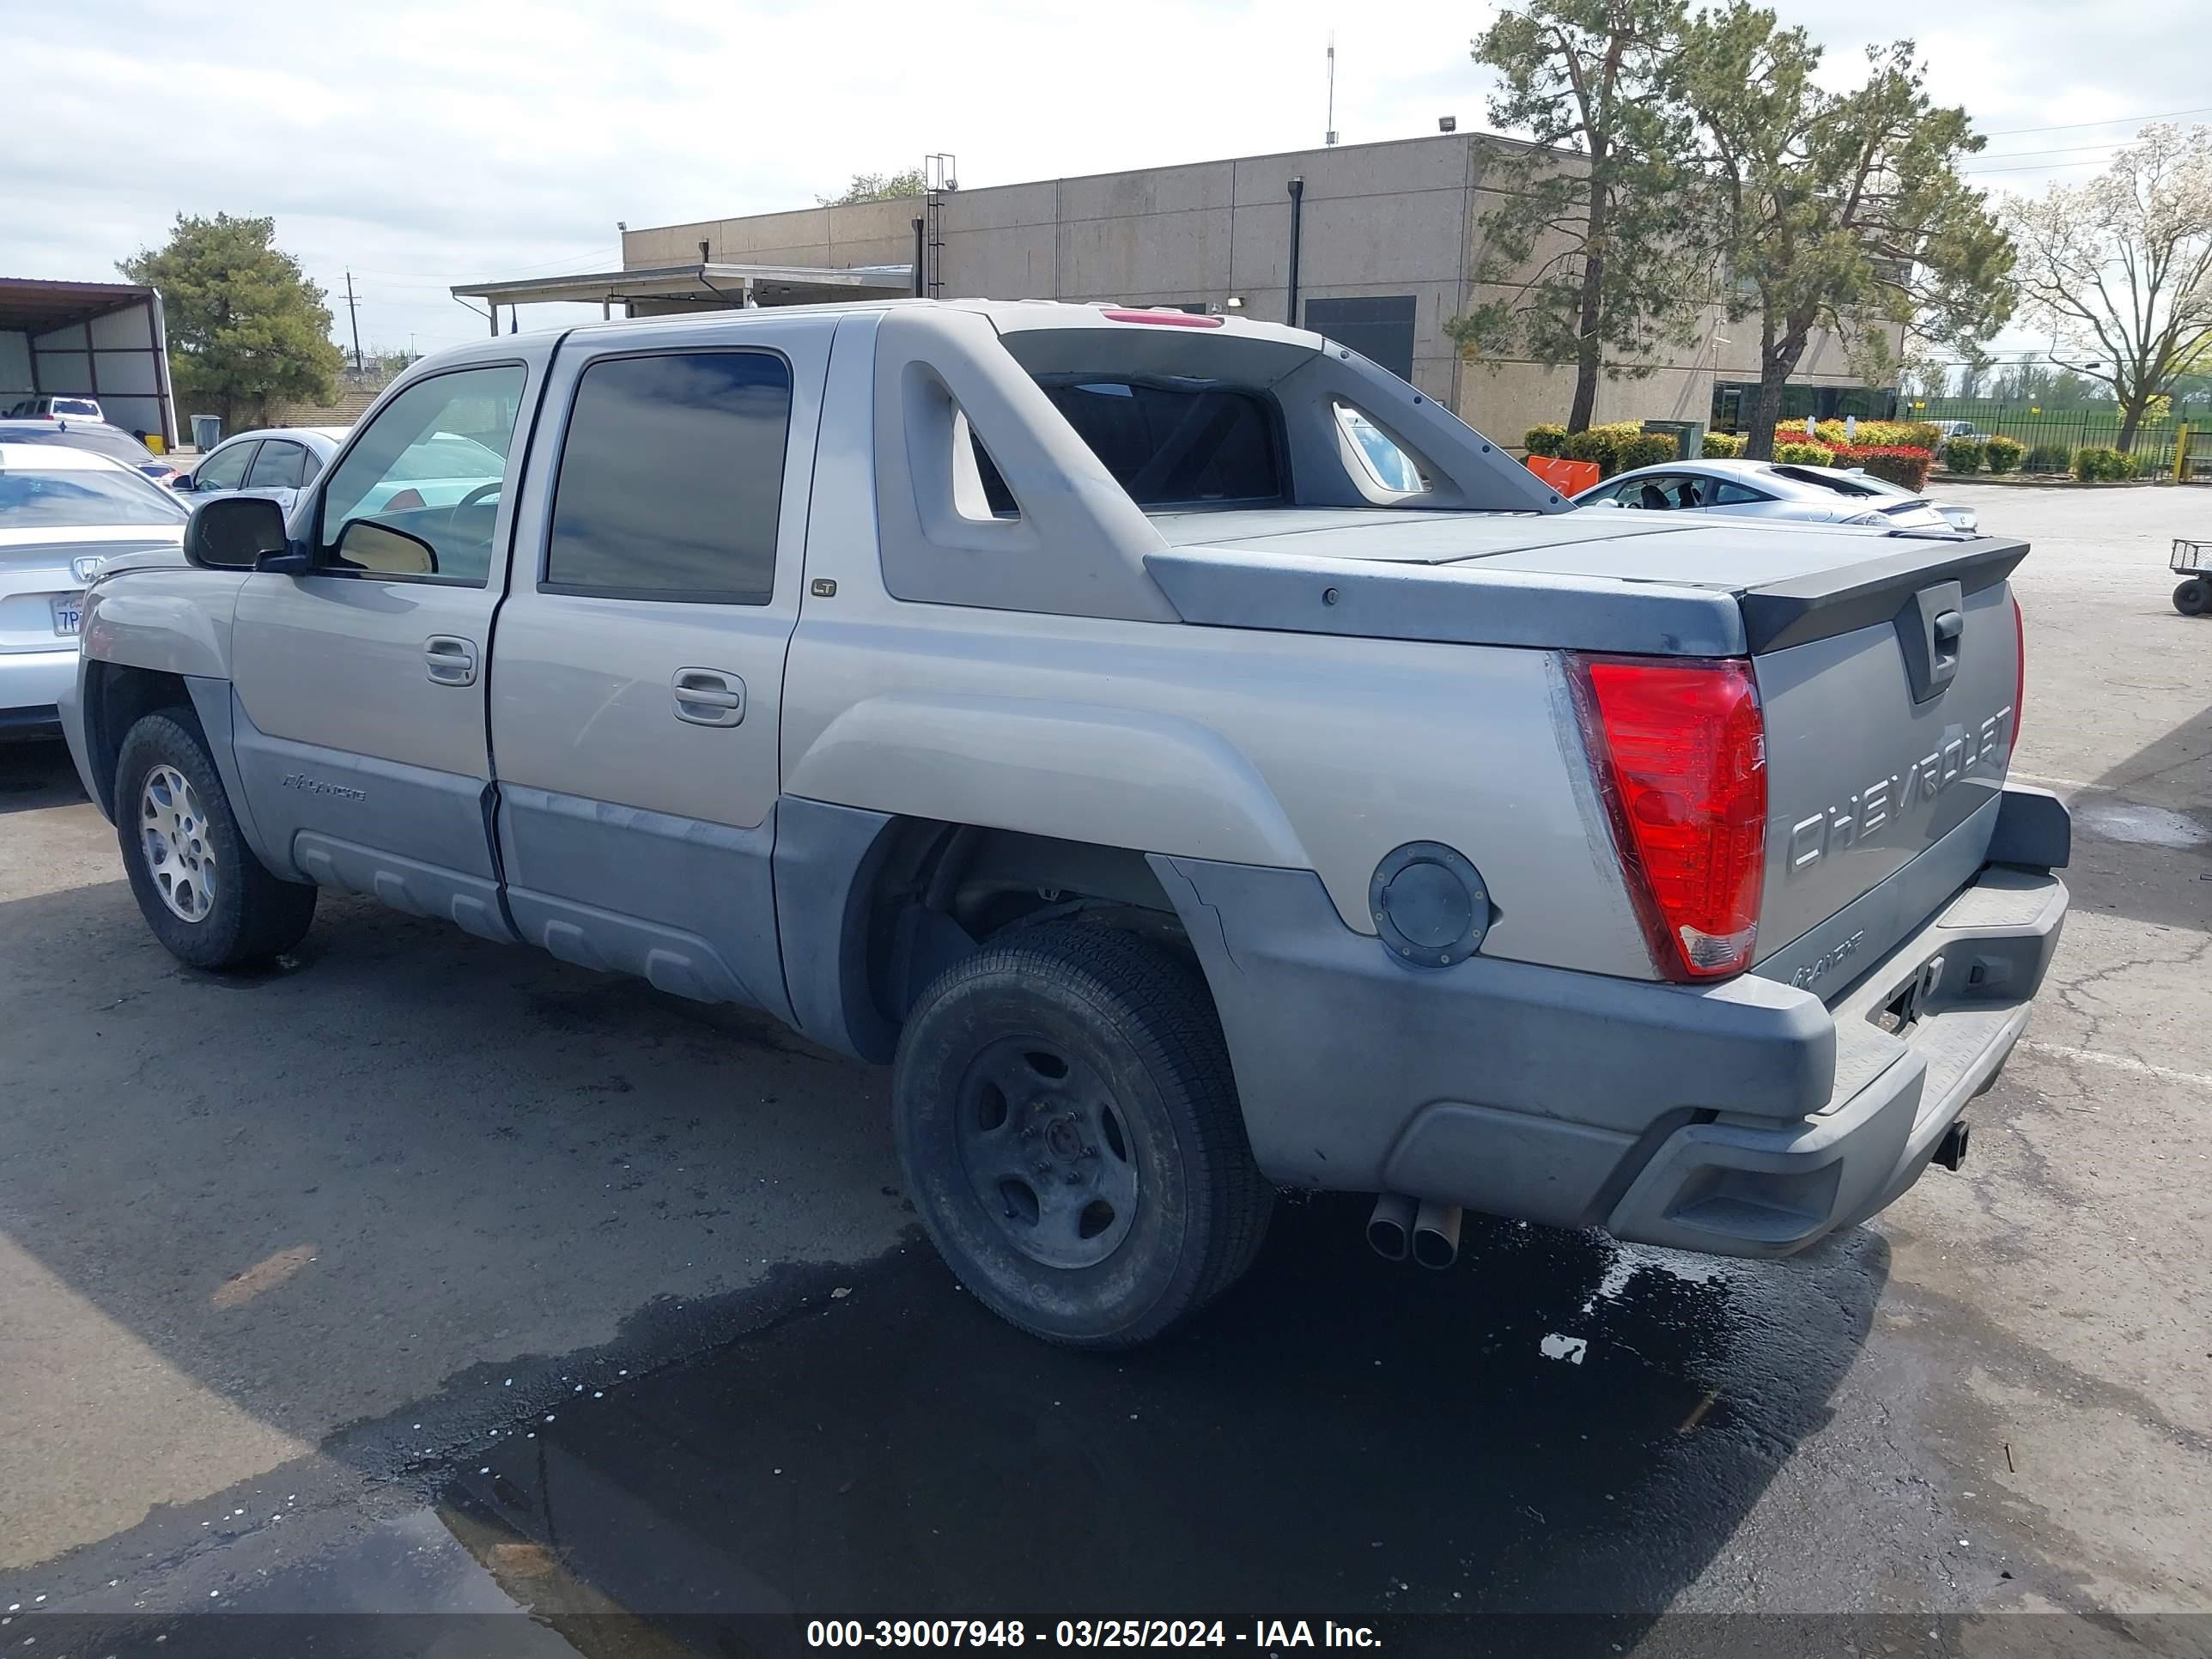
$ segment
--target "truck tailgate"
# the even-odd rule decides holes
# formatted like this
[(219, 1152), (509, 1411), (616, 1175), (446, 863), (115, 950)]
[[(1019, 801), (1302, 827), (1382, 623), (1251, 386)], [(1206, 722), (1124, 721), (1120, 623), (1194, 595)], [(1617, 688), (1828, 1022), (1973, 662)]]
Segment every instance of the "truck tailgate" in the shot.
[[(1767, 781), (1767, 860), (1756, 960), (1760, 971), (1831, 994), (1919, 924), (1983, 864), (2017, 726), (2021, 634), (2005, 577), (2027, 550), (2014, 543), (1919, 543), (1839, 578), (1804, 579), (1747, 592), (1741, 598), (1765, 718)], [(1888, 903), (1861, 903), (1888, 884)]]

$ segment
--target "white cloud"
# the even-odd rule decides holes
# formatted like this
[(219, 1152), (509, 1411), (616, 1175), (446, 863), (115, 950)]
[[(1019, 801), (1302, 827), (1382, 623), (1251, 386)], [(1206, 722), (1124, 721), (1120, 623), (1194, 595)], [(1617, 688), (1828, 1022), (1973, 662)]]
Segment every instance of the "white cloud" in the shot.
[[(1324, 123), (1324, 43), (1334, 28), (1339, 50), (1336, 125), (1346, 143), (1432, 131), (1439, 114), (1483, 126), (1485, 76), (1466, 54), (1495, 7), (1420, 0), (1365, 9), (1308, 0), (1138, 8), (738, 0), (726, 6), (567, 0), (459, 0), (452, 5), (76, 0), (69, 6), (9, 8), (8, 161), (0, 185), (0, 275), (103, 277), (119, 258), (161, 240), (176, 211), (275, 215), (280, 240), (339, 301), (346, 270), (354, 271), (365, 343), (426, 349), (469, 337), (479, 328), (445, 293), (453, 282), (616, 265), (617, 218), (641, 226), (809, 205), (857, 171), (899, 168), (933, 149), (956, 152), (967, 186), (1301, 147), (1318, 142)], [(1994, 132), (2164, 112), (2212, 100), (2200, 73), (2201, 0), (2146, 0), (2115, 11), (2064, 0), (2017, 0), (2002, 10), (1972, 9), (1922, 32), (1936, 88)], [(2126, 125), (1996, 137), (1982, 167), (2062, 166), (2081, 177)], [(1863, 44), (1824, 7), (1784, 0), (1847, 67)], [(2040, 173), (1990, 173), (1989, 184), (2025, 188)]]

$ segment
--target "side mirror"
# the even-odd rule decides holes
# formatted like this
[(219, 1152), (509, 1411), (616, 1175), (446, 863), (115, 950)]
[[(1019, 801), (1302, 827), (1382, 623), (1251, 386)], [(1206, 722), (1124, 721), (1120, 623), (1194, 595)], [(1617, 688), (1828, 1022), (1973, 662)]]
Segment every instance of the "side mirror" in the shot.
[(204, 568), (237, 570), (255, 570), (263, 555), (286, 551), (284, 516), (275, 501), (264, 498), (220, 495), (195, 507), (185, 530), (183, 550), (189, 562)]
[(373, 520), (357, 519), (346, 523), (336, 545), (337, 562), (343, 568), (388, 575), (434, 575), (439, 570), (435, 550), (424, 539)]
[(173, 476), (170, 481), (171, 487), (174, 489), (182, 492), (191, 492), (195, 489), (192, 475), (187, 472), (181, 472)]

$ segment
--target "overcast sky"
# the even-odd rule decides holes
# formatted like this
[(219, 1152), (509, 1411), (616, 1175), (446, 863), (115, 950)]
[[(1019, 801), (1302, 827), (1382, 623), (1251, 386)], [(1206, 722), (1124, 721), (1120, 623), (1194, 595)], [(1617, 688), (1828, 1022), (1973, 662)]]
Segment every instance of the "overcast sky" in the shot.
[[(344, 340), (343, 274), (353, 270), (364, 345), (426, 350), (473, 337), (479, 327), (445, 291), (453, 283), (617, 267), (617, 219), (638, 227), (811, 205), (859, 171), (896, 171), (934, 150), (954, 152), (966, 187), (1292, 149), (1318, 143), (1325, 126), (1324, 46), (1337, 40), (1336, 126), (1346, 143), (1428, 133), (1448, 113), (1467, 131), (1485, 125), (1485, 77), (1467, 49), (1497, 8), (1490, 0), (1054, 6), (728, 0), (690, 7), (645, 0), (450, 0), (444, 4), (0, 0), (6, 116), (0, 161), (0, 276), (112, 279), (115, 260), (162, 240), (176, 212), (274, 215), (279, 240), (328, 291)], [(2002, 5), (1865, 8), (1779, 0), (1784, 20), (1805, 22), (1840, 77), (1861, 63), (1863, 13), (1925, 16), (1918, 36), (1938, 95), (1964, 104), (1991, 142), (1975, 173), (1993, 188), (2033, 189), (2050, 176), (2079, 179), (2152, 115), (2212, 120), (2203, 0), (2008, 0)], [(527, 308), (524, 325), (552, 325), (570, 307)]]

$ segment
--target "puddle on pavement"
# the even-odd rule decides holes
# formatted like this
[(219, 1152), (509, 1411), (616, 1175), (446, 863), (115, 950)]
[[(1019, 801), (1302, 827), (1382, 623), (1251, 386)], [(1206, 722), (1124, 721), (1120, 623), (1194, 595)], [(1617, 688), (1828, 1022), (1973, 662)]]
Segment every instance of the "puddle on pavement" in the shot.
[[(1139, 1353), (1106, 1358), (1048, 1347), (1012, 1332), (973, 1302), (921, 1241), (865, 1269), (807, 1270), (750, 1334), (647, 1375), (623, 1375), (616, 1360), (574, 1355), (564, 1369), (585, 1387), (514, 1421), (446, 1483), (433, 1508), (261, 1571), (209, 1559), (226, 1618), (122, 1613), (82, 1629), (99, 1653), (235, 1654), (241, 1628), (301, 1653), (523, 1655), (572, 1650), (605, 1659), (702, 1654), (805, 1654), (807, 1620), (1022, 1619), (1040, 1647), (1056, 1620), (1155, 1617), (1226, 1620), (1227, 1650), (1261, 1618), (1388, 1621), (1394, 1652), (1625, 1652), (1723, 1546), (1800, 1439), (1817, 1427), (1864, 1336), (1887, 1257), (1869, 1234), (1782, 1267), (1714, 1263), (1510, 1224), (1471, 1220), (1460, 1264), (1444, 1274), (1374, 1259), (1360, 1242), (1364, 1205), (1330, 1200), (1284, 1206), (1260, 1267), (1188, 1334)], [(1451, 1617), (1477, 1613), (1582, 1615), (1531, 1626)]]
[[(1100, 1358), (1025, 1340), (978, 1307), (921, 1243), (769, 1329), (647, 1378), (604, 1378), (452, 1483), (441, 1511), (519, 1602), (539, 1606), (520, 1565), (584, 1588), (588, 1607), (619, 1607), (687, 1649), (712, 1652), (781, 1649), (808, 1618), (1019, 1618), (1334, 1616), (1541, 1610), (1639, 1613), (1659, 1609), (1705, 1565), (1822, 1407), (1856, 1349), (1881, 1278), (1851, 1260), (1770, 1297), (1758, 1285), (1773, 1268), (1677, 1277), (1648, 1257), (1632, 1273), (1598, 1237), (1471, 1222), (1468, 1253), (1449, 1274), (1379, 1262), (1358, 1242), (1364, 1208), (1334, 1200), (1285, 1207), (1260, 1269), (1186, 1337), (1137, 1354)], [(1579, 1364), (1545, 1355), (1553, 1335), (1586, 1341)], [(538, 1611), (557, 1626), (579, 1595), (566, 1587)], [(611, 1627), (588, 1613), (573, 1614), (582, 1634)]]

